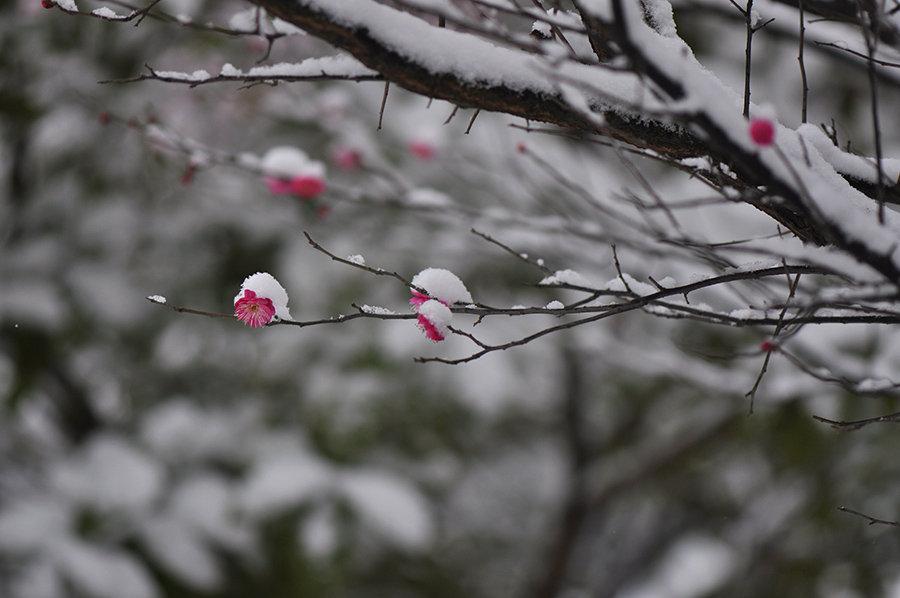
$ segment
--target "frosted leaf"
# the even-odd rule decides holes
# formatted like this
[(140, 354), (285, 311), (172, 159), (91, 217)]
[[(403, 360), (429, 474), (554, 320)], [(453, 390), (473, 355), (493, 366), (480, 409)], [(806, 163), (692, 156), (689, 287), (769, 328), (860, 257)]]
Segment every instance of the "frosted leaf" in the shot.
[(448, 304), (461, 303), (472, 303), (473, 299), (463, 282), (453, 273), (445, 269), (433, 268), (427, 268), (416, 275), (412, 280), (413, 285), (422, 289), (431, 297)]
[(343, 474), (340, 479), (340, 487), (365, 523), (393, 542), (408, 549), (423, 549), (431, 542), (434, 530), (428, 505), (420, 493), (409, 483), (393, 474), (371, 471), (356, 471)]
[(242, 298), (245, 290), (253, 291), (259, 297), (269, 298), (273, 302), (276, 316), (282, 319), (291, 319), (288, 304), (289, 298), (285, 289), (271, 274), (263, 272), (258, 272), (247, 277), (243, 282), (239, 292), (234, 299), (235, 303)]

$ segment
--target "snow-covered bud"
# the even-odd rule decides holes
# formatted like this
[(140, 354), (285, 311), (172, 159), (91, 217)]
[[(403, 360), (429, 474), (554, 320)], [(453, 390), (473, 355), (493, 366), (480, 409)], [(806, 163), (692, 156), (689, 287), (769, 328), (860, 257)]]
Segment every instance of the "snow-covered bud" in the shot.
[(417, 322), (419, 327), (425, 334), (428, 339), (434, 342), (439, 342), (444, 340), (448, 331), (449, 325), (452, 319), (452, 311), (443, 303), (434, 299), (423, 302), (418, 308), (418, 313)]
[(239, 292), (234, 299), (234, 313), (237, 318), (248, 326), (255, 328), (264, 326), (272, 321), (276, 316), (282, 319), (290, 319), (290, 313), (287, 305), (288, 301), (288, 296), (286, 291), (274, 277), (267, 273), (258, 272), (246, 278), (242, 284)]

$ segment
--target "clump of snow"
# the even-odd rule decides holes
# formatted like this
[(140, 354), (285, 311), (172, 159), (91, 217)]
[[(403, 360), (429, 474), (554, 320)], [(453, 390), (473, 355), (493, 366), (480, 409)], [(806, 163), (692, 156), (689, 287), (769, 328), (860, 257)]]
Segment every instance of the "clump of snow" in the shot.
[(454, 274), (446, 269), (434, 268), (427, 268), (416, 275), (412, 280), (413, 285), (424, 290), (431, 297), (449, 305), (460, 303), (468, 304), (473, 302), (472, 296), (461, 280)]
[(365, 260), (364, 256), (358, 254), (347, 256), (347, 260), (355, 264), (360, 265), (365, 265)]
[(275, 308), (275, 314), (278, 318), (285, 319), (291, 319), (288, 304), (289, 298), (285, 289), (271, 274), (263, 272), (258, 272), (249, 276), (244, 280), (238, 293), (233, 300), (236, 304), (243, 296), (245, 290), (253, 291), (257, 296), (267, 298), (271, 300)]
[(564, 304), (557, 300), (553, 300), (555, 301), (552, 301), (546, 305), (546, 309), (553, 310), (560, 310), (565, 308)]
[(451, 204), (452, 200), (445, 194), (435, 190), (427, 188), (411, 189), (406, 196), (407, 203), (420, 207), (444, 207)]
[(539, 20), (535, 20), (532, 24), (531, 32), (536, 34), (545, 39), (550, 39), (552, 36), (552, 27), (550, 23), (545, 21)]
[(154, 303), (161, 304), (159, 305), (164, 305), (168, 302), (167, 301), (166, 297), (159, 295), (152, 295), (147, 297), (148, 300)]
[(378, 306), (363, 305), (360, 309), (365, 313), (369, 314), (378, 315), (395, 315), (396, 312), (387, 308)]
[(92, 11), (92, 14), (101, 18), (112, 19), (119, 19), (123, 18), (110, 8), (106, 7), (100, 7)]
[(288, 179), (299, 176), (318, 177), (324, 177), (325, 169), (321, 162), (310, 160), (304, 152), (294, 147), (286, 146), (270, 148), (262, 158), (260, 166), (267, 175), (274, 177)]
[(577, 272), (570, 269), (556, 271), (553, 275), (546, 277), (539, 282), (539, 285), (559, 285), (564, 284), (578, 286), (589, 287), (590, 283), (581, 275)]
[[(608, 290), (623, 292), (629, 291), (641, 296), (651, 295), (658, 292), (657, 288), (650, 284), (642, 282), (637, 280), (627, 273), (623, 273), (621, 277), (615, 278), (607, 282), (604, 288)], [(627, 281), (627, 288), (625, 283)]]
[(57, 5), (65, 10), (72, 11), (78, 11), (77, 3), (73, 0), (55, 0)]

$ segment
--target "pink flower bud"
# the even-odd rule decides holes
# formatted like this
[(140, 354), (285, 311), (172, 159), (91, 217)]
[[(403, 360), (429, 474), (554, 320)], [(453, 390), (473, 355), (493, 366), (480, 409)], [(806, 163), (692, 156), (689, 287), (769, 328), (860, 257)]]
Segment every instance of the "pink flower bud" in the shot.
[(420, 160), (427, 161), (434, 159), (437, 152), (435, 146), (427, 142), (421, 141), (413, 141), (408, 144), (408, 149), (411, 154)]
[(749, 124), (749, 134), (754, 143), (762, 147), (770, 146), (774, 142), (776, 130), (774, 124), (770, 119), (762, 118), (753, 118)]
[(305, 199), (310, 199), (319, 195), (325, 191), (325, 183), (323, 179), (315, 176), (297, 176), (289, 181), (290, 190), (293, 194)]
[(777, 343), (771, 340), (766, 340), (761, 342), (759, 346), (760, 350), (766, 353), (769, 353), (776, 350), (778, 347)]
[(50, 9), (54, 8), (55, 4), (56, 3), (52, 0), (41, 0), (40, 5), (45, 9)]
[(338, 148), (333, 152), (332, 159), (336, 166), (343, 170), (348, 171), (359, 169), (362, 165), (362, 154), (358, 150), (351, 148)]

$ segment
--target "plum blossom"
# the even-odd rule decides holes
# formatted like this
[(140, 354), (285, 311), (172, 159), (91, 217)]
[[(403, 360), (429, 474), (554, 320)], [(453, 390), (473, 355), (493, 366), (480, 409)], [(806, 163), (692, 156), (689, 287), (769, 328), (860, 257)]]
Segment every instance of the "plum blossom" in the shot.
[(337, 147), (332, 154), (332, 159), (336, 166), (342, 170), (351, 171), (359, 169), (362, 165), (362, 153), (357, 149), (350, 147)]
[[(419, 328), (422, 329), (428, 339), (437, 342), (444, 340), (452, 317), (452, 313), (449, 306), (455, 303), (473, 303), (472, 297), (462, 281), (454, 274), (448, 270), (436, 268), (427, 268), (415, 276), (412, 281), (415, 288), (411, 288), (412, 296), (409, 301), (412, 308), (418, 315), (417, 320)], [(422, 293), (419, 289), (424, 290), (428, 294)]]
[(274, 305), (271, 299), (264, 297), (258, 297), (255, 292), (248, 289), (243, 291), (243, 296), (235, 302), (235, 316), (247, 325), (253, 328), (259, 328), (269, 323), (275, 315), (275, 310)]
[(283, 319), (290, 319), (290, 314), (287, 306), (288, 296), (285, 290), (276, 279), (267, 273), (258, 272), (245, 279), (238, 294), (234, 299), (234, 315), (241, 321), (250, 327), (257, 328), (264, 326), (269, 323), (276, 317)]
[(265, 175), (264, 181), (270, 192), (276, 195), (292, 195), (306, 199), (313, 199), (325, 191), (325, 167), (321, 162), (310, 160), (306, 154), (297, 148), (286, 146), (272, 148), (263, 156), (260, 165)]
[(445, 339), (452, 317), (452, 313), (448, 306), (441, 302), (433, 299), (429, 299), (418, 306), (418, 313), (417, 322), (419, 327), (425, 334), (428, 339), (434, 342), (439, 342)]

